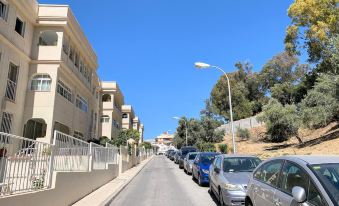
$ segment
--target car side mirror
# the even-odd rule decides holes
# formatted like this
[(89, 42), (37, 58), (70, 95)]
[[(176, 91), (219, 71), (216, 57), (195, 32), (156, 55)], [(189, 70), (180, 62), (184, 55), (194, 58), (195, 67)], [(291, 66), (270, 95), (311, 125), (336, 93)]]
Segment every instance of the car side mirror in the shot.
[(216, 173), (220, 173), (220, 168), (215, 167), (214, 170)]
[(306, 201), (306, 192), (304, 188), (297, 186), (296, 186), (292, 188), (292, 195), (295, 201), (299, 203), (302, 203)]

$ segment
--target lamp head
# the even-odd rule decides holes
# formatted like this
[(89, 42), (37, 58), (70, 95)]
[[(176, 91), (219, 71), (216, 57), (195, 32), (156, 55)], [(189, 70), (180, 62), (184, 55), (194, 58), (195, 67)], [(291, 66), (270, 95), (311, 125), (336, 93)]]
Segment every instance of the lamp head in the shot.
[(200, 62), (196, 62), (195, 65), (196, 68), (199, 69), (205, 69), (210, 67), (212, 66), (206, 63)]

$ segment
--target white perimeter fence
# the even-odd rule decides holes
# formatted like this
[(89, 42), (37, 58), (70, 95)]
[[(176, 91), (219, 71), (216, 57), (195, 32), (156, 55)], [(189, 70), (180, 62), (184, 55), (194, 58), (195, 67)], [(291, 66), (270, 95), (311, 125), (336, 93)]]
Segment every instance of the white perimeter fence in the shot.
[(118, 158), (119, 152), (118, 148), (107, 143), (105, 147), (92, 143), (88, 143), (68, 135), (55, 131), (54, 135), (53, 144), (44, 143), (22, 137), (4, 133), (0, 133), (0, 197), (7, 195), (15, 194), (50, 188), (52, 181), (53, 171), (80, 171), (103, 170), (108, 168), (108, 164), (119, 164)]

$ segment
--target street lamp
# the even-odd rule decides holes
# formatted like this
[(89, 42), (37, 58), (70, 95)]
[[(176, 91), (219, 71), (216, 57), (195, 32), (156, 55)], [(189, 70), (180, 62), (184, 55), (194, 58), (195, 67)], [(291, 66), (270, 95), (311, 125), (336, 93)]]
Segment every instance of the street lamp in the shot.
[(229, 101), (230, 113), (231, 125), (232, 135), (233, 151), (234, 155), (236, 153), (236, 149), (235, 136), (233, 120), (233, 115), (231, 97), (231, 87), (228, 76), (227, 75), (225, 71), (221, 68), (217, 66), (210, 65), (206, 63), (201, 62), (197, 62), (196, 61), (195, 66), (197, 69), (202, 69), (215, 68), (221, 71), (225, 76), (227, 80), (228, 85)]
[[(185, 136), (186, 140), (185, 143), (186, 141), (186, 146), (188, 146), (188, 142), (187, 135), (188, 132), (187, 127), (187, 123), (185, 119), (183, 119), (185, 124)], [(173, 117), (173, 119), (180, 120), (182, 119), (178, 117)]]

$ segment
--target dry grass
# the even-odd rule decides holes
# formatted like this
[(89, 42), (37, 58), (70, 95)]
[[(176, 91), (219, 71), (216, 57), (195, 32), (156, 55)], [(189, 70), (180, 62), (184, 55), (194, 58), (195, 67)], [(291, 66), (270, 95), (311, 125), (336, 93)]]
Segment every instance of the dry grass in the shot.
[[(267, 159), (267, 158), (285, 155), (307, 155), (314, 154), (321, 155), (330, 154), (335, 155), (339, 155), (339, 123), (332, 123), (326, 127), (315, 130), (302, 129), (299, 133), (303, 141), (303, 144), (299, 144), (296, 138), (293, 137), (289, 140), (282, 143), (265, 143), (263, 140), (265, 136), (265, 128), (264, 126), (251, 129), (251, 139), (244, 141), (237, 138), (237, 145), (238, 153), (245, 154), (251, 154), (256, 155), (263, 159)], [(226, 136), (224, 142), (230, 146), (232, 145), (231, 140), (231, 136)], [(231, 152), (233, 148), (229, 148)]]

